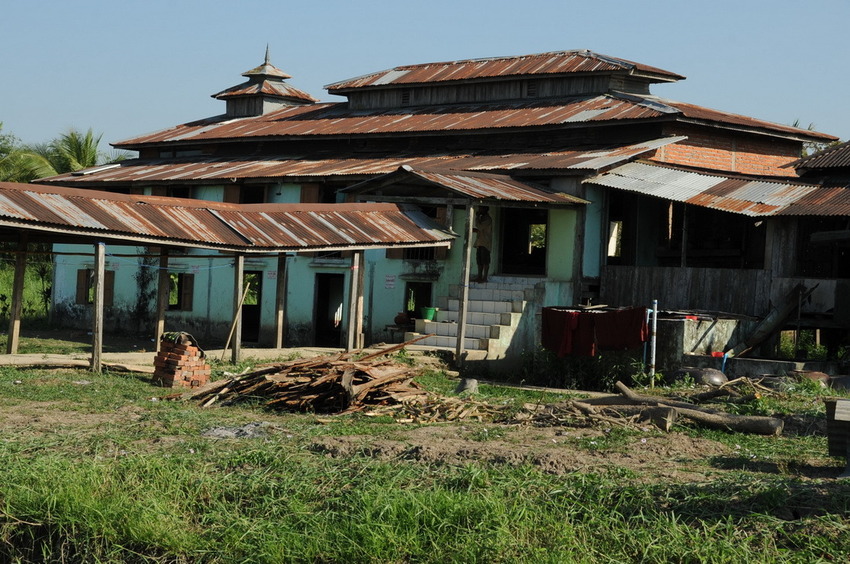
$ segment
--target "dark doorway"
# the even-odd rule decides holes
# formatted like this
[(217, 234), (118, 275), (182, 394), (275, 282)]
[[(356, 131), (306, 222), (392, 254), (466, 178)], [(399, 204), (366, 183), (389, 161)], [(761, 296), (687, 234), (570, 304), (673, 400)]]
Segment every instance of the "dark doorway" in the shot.
[(501, 273), (517, 275), (546, 275), (546, 255), (548, 216), (548, 211), (539, 209), (503, 208), (501, 212), (500, 223), (502, 227), (500, 240), (501, 246)]
[(342, 343), (342, 327), (344, 300), (344, 274), (317, 273), (315, 280), (315, 304), (314, 311), (315, 333), (315, 346), (326, 347), (340, 347)]
[(248, 288), (248, 292), (242, 306), (241, 312), (242, 318), (242, 325), (241, 338), (243, 342), (255, 343), (259, 341), (261, 316), (262, 288), (263, 275), (262, 271), (244, 271), (244, 283)]
[(418, 282), (408, 281), (405, 285), (405, 301), (403, 309), (406, 311), (410, 319), (422, 318), (421, 312), (423, 307), (434, 307), (432, 296), (432, 284), (429, 282)]

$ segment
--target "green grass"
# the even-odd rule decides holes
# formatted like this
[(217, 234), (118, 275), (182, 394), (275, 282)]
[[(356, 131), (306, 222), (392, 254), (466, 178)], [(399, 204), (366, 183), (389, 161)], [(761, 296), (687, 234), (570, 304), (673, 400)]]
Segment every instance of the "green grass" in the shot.
[[(685, 428), (687, 433), (741, 447), (722, 460), (706, 460), (718, 470), (714, 479), (703, 483), (678, 482), (621, 468), (553, 475), (534, 467), (490, 464), (474, 461), (463, 464), (431, 464), (403, 459), (377, 460), (363, 454), (333, 459), (310, 447), (318, 437), (357, 437), (366, 445), (379, 437), (395, 437), (403, 427), (386, 417), (345, 416), (319, 419), (311, 415), (267, 413), (257, 406), (205, 410), (191, 404), (152, 400), (165, 392), (134, 376), (69, 371), (36, 371), (0, 369), (0, 408), (5, 415), (49, 404), (57, 420), (4, 426), (0, 447), (0, 560), (11, 562), (435, 562), (793, 562), (846, 561), (850, 556), (850, 481), (807, 479), (802, 469), (810, 457), (825, 458), (824, 436), (762, 437)], [(215, 440), (201, 434), (211, 427), (243, 424), (260, 420), (272, 423), (276, 430), (263, 439)], [(570, 445), (598, 454), (618, 452), (637, 436), (632, 430), (612, 429), (596, 439), (575, 438)], [(510, 439), (511, 428), (464, 423), (466, 437), (477, 442)], [(542, 397), (482, 385), (482, 397), (498, 402), (529, 402)], [(430, 389), (452, 385), (435, 371), (423, 379)], [(808, 392), (807, 399), (794, 398), (789, 405), (802, 405), (818, 397)], [(784, 473), (764, 466), (786, 464)]]

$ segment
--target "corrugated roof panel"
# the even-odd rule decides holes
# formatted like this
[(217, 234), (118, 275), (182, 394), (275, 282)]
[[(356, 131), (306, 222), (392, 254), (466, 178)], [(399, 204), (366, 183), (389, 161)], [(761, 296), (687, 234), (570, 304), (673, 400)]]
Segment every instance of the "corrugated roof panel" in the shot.
[(402, 66), (335, 83), (325, 87), (331, 93), (359, 88), (389, 85), (406, 85), (515, 76), (525, 76), (572, 73), (605, 72), (631, 72), (636, 70), (642, 73), (654, 75), (656, 81), (678, 80), (685, 77), (674, 73), (639, 63), (599, 54), (585, 50), (573, 50), (507, 57), (499, 57), (430, 63)]
[[(447, 245), (455, 236), (423, 216), (394, 204), (283, 204), (241, 205), (194, 200), (127, 195), (60, 187), (0, 183), (0, 224), (14, 222), (17, 228), (50, 231), (117, 240), (256, 252), (300, 251), (309, 248), (340, 248), (351, 249), (387, 246), (424, 245)], [(404, 239), (394, 239), (391, 233), (403, 231)]]
[(114, 167), (82, 175), (68, 174), (38, 181), (45, 183), (85, 185), (92, 182), (102, 185), (110, 183), (121, 184), (146, 183), (187, 180), (226, 180), (248, 178), (283, 178), (287, 177), (379, 175), (389, 173), (405, 165), (418, 169), (444, 169), (477, 171), (544, 170), (597, 170), (624, 162), (668, 144), (680, 141), (685, 137), (670, 137), (626, 146), (601, 149), (533, 152), (489, 155), (464, 153), (422, 156), (404, 155), (361, 156), (348, 158), (307, 158), (301, 155), (286, 157), (253, 157), (242, 159), (229, 159), (206, 157), (186, 161), (179, 159), (141, 160), (127, 160)]
[(599, 121), (655, 118), (666, 114), (657, 108), (649, 107), (636, 97), (623, 98), (612, 95), (572, 98), (555, 102), (547, 100), (494, 103), (438, 105), (369, 110), (349, 110), (346, 104), (328, 103), (288, 107), (259, 116), (235, 119), (213, 118), (189, 123), (151, 134), (116, 143), (118, 148), (135, 148), (150, 144), (241, 138), (302, 136), (326, 136), (482, 130), (544, 126), (587, 121)]
[(850, 142), (846, 142), (824, 149), (791, 164), (796, 168), (811, 169), (850, 168)]
[[(816, 185), (788, 181), (735, 178), (706, 175), (690, 171), (640, 162), (626, 164), (587, 180), (586, 182), (730, 212), (754, 216), (787, 215), (802, 215), (809, 213), (816, 215), (835, 215), (834, 211), (826, 200), (817, 204), (817, 195), (825, 189)], [(850, 208), (850, 193), (845, 200)]]
[(518, 181), (506, 176), (478, 173), (448, 173), (420, 170), (410, 170), (411, 174), (435, 183), (475, 199), (485, 199), (507, 201), (519, 201), (566, 204), (583, 204), (588, 202), (579, 198), (558, 192), (550, 192), (530, 184)]

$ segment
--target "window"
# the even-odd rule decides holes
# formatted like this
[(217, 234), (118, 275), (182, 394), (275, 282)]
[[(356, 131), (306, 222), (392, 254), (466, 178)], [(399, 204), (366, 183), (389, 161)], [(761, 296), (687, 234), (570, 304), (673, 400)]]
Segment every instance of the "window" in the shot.
[(240, 203), (245, 204), (249, 204), (266, 203), (266, 185), (242, 185), (240, 193)]
[(168, 308), (170, 310), (187, 311), (191, 311), (193, 307), (194, 274), (186, 273), (170, 273), (170, 286)]
[(414, 248), (407, 248), (403, 249), (403, 260), (435, 260), (435, 247), (416, 247)]
[(167, 186), (167, 195), (170, 197), (179, 198), (183, 198), (187, 199), (192, 198), (192, 188), (189, 186)]
[[(95, 273), (93, 269), (81, 269), (77, 271), (76, 303), (82, 305), (94, 304), (94, 283)], [(115, 271), (106, 270), (104, 276), (104, 305), (109, 306), (113, 305)]]
[(607, 257), (622, 257), (622, 235), (623, 221), (619, 220), (609, 221), (609, 233), (607, 249)]

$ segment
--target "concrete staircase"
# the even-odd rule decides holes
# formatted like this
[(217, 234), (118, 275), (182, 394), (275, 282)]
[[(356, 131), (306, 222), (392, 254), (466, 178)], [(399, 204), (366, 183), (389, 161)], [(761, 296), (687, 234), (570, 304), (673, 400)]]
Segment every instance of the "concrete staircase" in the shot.
[[(532, 294), (534, 286), (541, 279), (533, 278), (511, 277), (490, 277), (487, 283), (471, 283), (469, 289), (464, 346), (472, 355), (488, 359), (503, 358)], [(456, 350), (460, 302), (458, 285), (451, 285), (449, 289), (449, 296), (438, 297), (436, 301), (438, 310), (433, 321), (415, 320), (414, 332), (405, 333), (405, 341), (427, 334), (435, 334), (415, 344), (434, 349)]]

